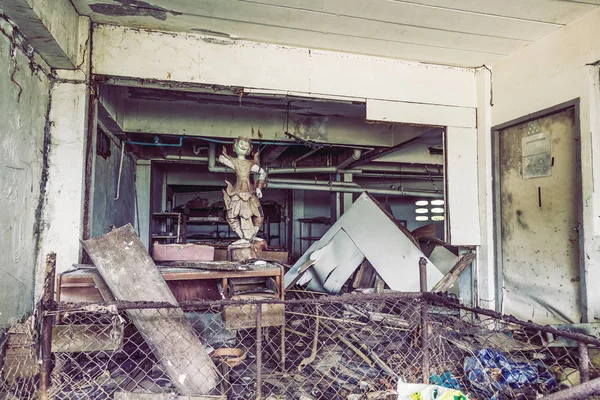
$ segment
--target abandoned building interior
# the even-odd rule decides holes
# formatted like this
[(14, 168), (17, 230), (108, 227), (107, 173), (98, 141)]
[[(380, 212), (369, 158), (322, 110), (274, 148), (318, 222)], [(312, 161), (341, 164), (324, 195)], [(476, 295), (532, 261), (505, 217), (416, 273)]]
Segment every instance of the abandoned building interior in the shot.
[(383, 399), (600, 399), (600, 153), (600, 0), (473, 1), (469, 0), (0, 0), (0, 377), (0, 399)]

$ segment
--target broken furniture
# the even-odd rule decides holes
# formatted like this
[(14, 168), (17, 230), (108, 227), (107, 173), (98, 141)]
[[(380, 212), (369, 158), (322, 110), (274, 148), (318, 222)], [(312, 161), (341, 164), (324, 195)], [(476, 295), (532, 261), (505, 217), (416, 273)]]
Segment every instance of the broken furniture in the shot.
[[(221, 284), (225, 298), (229, 298), (228, 294), (229, 282), (239, 279), (257, 277), (274, 279), (279, 289), (279, 293), (283, 293), (283, 268), (272, 264), (259, 268), (253, 265), (249, 265), (239, 269), (213, 270), (206, 268), (217, 268), (223, 265), (235, 266), (240, 264), (227, 262), (201, 263), (190, 262), (181, 264), (191, 266), (186, 268), (158, 266), (158, 271), (169, 287), (178, 302), (182, 302), (203, 299), (216, 300), (222, 297), (217, 289), (217, 284)], [(57, 302), (90, 302), (109, 301), (103, 286), (102, 278), (98, 270), (92, 265), (77, 265), (77, 269), (63, 273), (58, 277)], [(130, 281), (131, 279), (123, 278)]]
[(81, 242), (116, 299), (128, 301), (144, 301), (165, 302), (177, 307), (171, 309), (127, 310), (128, 315), (144, 338), (151, 346), (152, 351), (180, 393), (186, 395), (209, 394), (217, 386), (218, 374), (216, 367), (182, 311), (173, 295), (131, 225), (129, 224), (101, 236)]
[[(365, 257), (390, 289), (398, 291), (420, 291), (420, 278), (419, 263), (421, 259), (426, 260), (427, 288), (429, 290), (442, 279), (443, 275), (423, 254), (406, 228), (398, 225), (395, 220), (372, 196), (364, 192), (325, 234), (322, 238), (313, 244), (285, 275), (285, 284), (287, 289), (293, 284), (306, 285), (309, 290), (324, 292), (339, 293), (342, 286), (361, 264)], [(303, 276), (299, 277), (300, 269), (304, 269)], [(302, 268), (313, 265), (309, 268)]]

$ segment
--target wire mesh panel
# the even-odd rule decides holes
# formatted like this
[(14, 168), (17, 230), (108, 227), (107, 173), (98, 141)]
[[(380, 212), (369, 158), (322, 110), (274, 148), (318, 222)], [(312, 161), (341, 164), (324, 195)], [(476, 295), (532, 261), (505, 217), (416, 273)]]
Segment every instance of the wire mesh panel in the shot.
[[(454, 390), (470, 399), (535, 399), (600, 375), (600, 353), (597, 339), (519, 321), (482, 310), (467, 309), (438, 297), (407, 294), (326, 296), (304, 293), (287, 300), (209, 301), (186, 303), (182, 309), (152, 304), (127, 304), (71, 306), (53, 312), (51, 381), (48, 397), (60, 399), (304, 399), (411, 399), (405, 393), (423, 393), (426, 386)], [(15, 379), (14, 364), (4, 355), (0, 398), (36, 398), (38, 369), (21, 371), (20, 379)], [(178, 343), (177, 348), (192, 349), (198, 341), (189, 339), (190, 332), (198, 339), (210, 364), (191, 350), (172, 355), (163, 353), (166, 344)], [(159, 323), (174, 318), (186, 320), (166, 328)], [(202, 390), (208, 381), (207, 372), (218, 377), (207, 390)], [(140, 318), (162, 328), (153, 330), (139, 324)], [(39, 365), (34, 351), (30, 356)]]

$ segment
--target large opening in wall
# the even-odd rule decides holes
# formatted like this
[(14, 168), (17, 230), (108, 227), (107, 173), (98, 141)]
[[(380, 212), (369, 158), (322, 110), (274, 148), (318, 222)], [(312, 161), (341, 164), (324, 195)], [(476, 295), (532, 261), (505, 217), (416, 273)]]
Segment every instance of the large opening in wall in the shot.
[[(228, 260), (227, 248), (240, 238), (227, 221), (223, 192), (227, 182), (236, 183), (236, 174), (219, 160), (224, 150), (234, 156), (233, 141), (240, 136), (251, 140), (252, 151), (248, 159), (258, 154), (256, 160), (267, 176), (261, 199), (263, 216), (257, 236), (265, 240), (271, 257), (292, 264), (327, 233), (365, 191), (390, 219), (416, 242), (426, 256), (451, 266), (458, 256), (458, 249), (445, 244), (448, 218), (445, 200), (445, 128), (366, 120), (366, 106), (364, 102), (255, 94), (229, 88), (213, 88), (191, 91), (103, 84), (99, 91), (91, 231), (95, 237), (129, 221), (156, 260), (156, 245), (181, 244), (199, 244), (215, 248), (214, 260)], [(251, 180), (255, 182), (259, 174), (252, 174)], [(382, 251), (395, 252), (393, 246)]]
[[(254, 153), (259, 152), (259, 164), (267, 172), (268, 178), (262, 201), (265, 219), (259, 233), (273, 249), (289, 252), (291, 259), (297, 258), (335, 222), (363, 191), (369, 191), (398, 222), (410, 231), (422, 228), (431, 236), (443, 240), (445, 230), (443, 128), (365, 121), (365, 103), (349, 101), (335, 101), (221, 92), (197, 93), (156, 89), (107, 86), (101, 90), (104, 99), (99, 116), (104, 126), (115, 126), (121, 131), (114, 134), (126, 142), (126, 153), (150, 163), (151, 183), (148, 188), (150, 203), (147, 215), (139, 215), (140, 220), (148, 219), (149, 231), (148, 242), (226, 244), (236, 239), (223, 214), (223, 189), (226, 181), (235, 182), (235, 175), (218, 161), (224, 147), (233, 155), (232, 141), (239, 136), (251, 138)], [(185, 218), (185, 224), (178, 222), (163, 213), (179, 213)], [(145, 195), (138, 189), (138, 196)]]

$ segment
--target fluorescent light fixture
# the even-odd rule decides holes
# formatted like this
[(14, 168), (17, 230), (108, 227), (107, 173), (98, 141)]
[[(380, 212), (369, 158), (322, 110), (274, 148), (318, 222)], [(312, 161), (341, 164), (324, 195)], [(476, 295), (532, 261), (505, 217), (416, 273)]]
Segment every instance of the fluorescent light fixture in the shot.
[(431, 211), (433, 213), (438, 213), (436, 214), (444, 213), (444, 208), (442, 207), (435, 207), (437, 208), (432, 208)]
[(440, 199), (436, 199), (431, 201), (431, 205), (435, 206), (439, 206), (444, 205), (444, 200)]
[(418, 214), (425, 214), (429, 212), (430, 211), (426, 208), (418, 208), (414, 211)]
[(430, 203), (426, 200), (419, 200), (415, 202), (415, 205), (418, 206), (426, 206)]
[(420, 216), (416, 216), (416, 221), (428, 221), (429, 217), (428, 216), (418, 215)]

